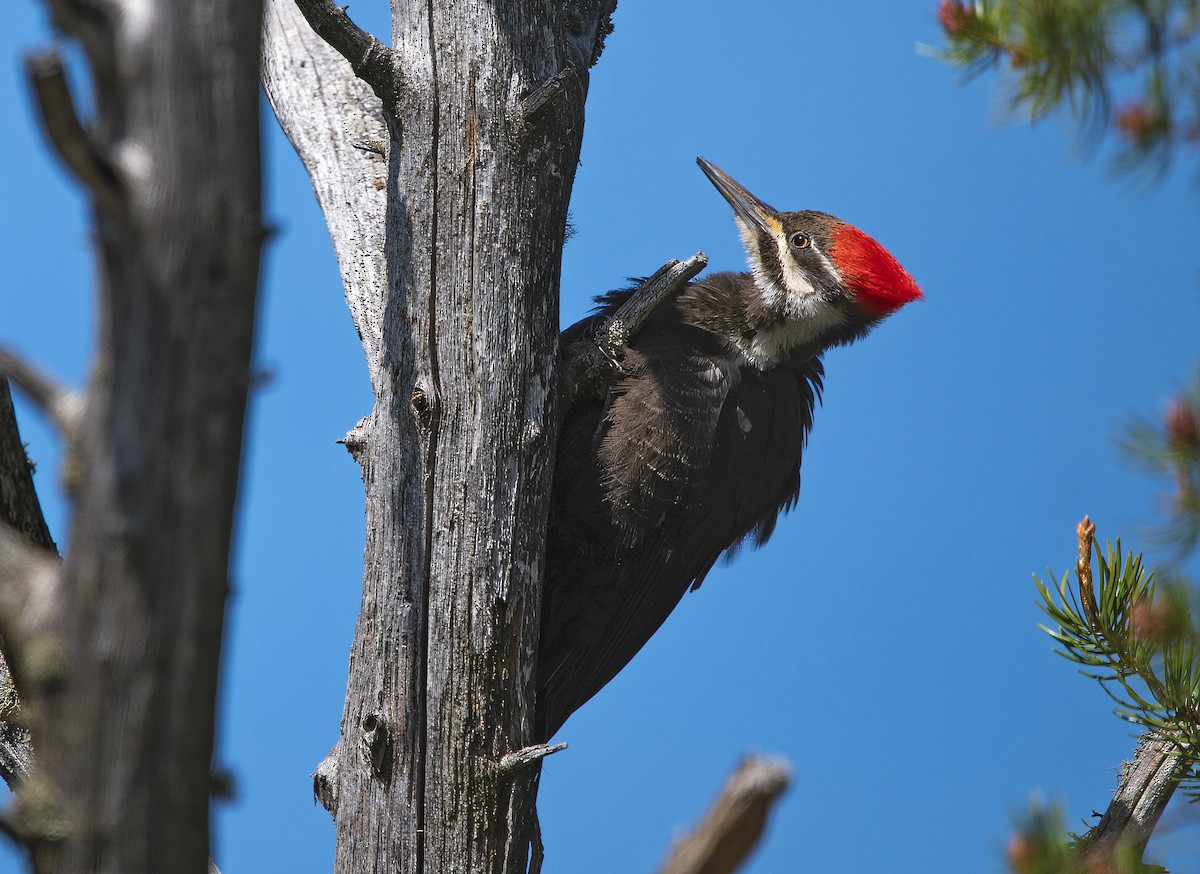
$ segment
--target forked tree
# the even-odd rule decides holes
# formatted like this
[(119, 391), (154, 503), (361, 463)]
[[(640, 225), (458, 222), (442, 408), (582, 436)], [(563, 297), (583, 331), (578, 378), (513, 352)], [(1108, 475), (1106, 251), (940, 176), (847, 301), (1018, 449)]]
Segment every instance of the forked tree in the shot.
[(187, 5), (47, 0), (56, 27), (81, 45), (95, 83), (95, 115), (81, 119), (56, 52), (33, 57), (27, 65), (49, 141), (90, 195), (100, 256), (99, 335), (90, 383), (73, 393), (9, 354), (1, 367), (62, 431), (73, 525), (61, 564), (48, 547), (9, 404), (2, 410), (4, 435), (3, 638), (22, 707), (7, 710), (3, 765), (20, 798), (8, 829), (30, 847), (35, 871), (204, 871), (206, 864), (215, 695), (261, 242), (257, 89), (259, 71), (277, 117), (302, 158), (326, 216), (374, 391), (375, 407), (344, 440), (363, 471), (367, 511), (365, 573), (340, 741), (316, 771), (317, 794), (336, 818), (338, 871), (522, 870), (539, 862), (534, 805), (541, 747), (531, 747), (532, 673), (537, 646), (545, 516), (557, 422), (558, 283), (567, 207), (580, 146), (588, 78), (609, 30), (614, 2), (393, 4), (392, 46), (385, 47), (329, 2), (203, 0)]

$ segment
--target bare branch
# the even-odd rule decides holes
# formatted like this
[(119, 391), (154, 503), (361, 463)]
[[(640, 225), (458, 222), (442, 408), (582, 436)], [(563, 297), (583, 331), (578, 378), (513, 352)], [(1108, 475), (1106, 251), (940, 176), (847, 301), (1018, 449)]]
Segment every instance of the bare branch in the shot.
[(60, 385), (9, 350), (0, 348), (0, 378), (8, 378), (24, 392), (28, 397), (58, 429), (68, 441), (75, 435), (82, 407), (81, 396)]
[(563, 350), (563, 362), (560, 377), (560, 415), (564, 415), (583, 397), (606, 388), (619, 372), (618, 364), (624, 347), (640, 330), (652, 313), (670, 297), (676, 294), (707, 265), (707, 256), (700, 252), (683, 261), (670, 260), (641, 285), (613, 316), (597, 328), (594, 335), (579, 340)]
[(702, 821), (693, 832), (676, 842), (660, 870), (660, 874), (730, 874), (738, 869), (757, 845), (762, 835), (771, 808), (790, 783), (790, 768), (786, 762), (778, 759), (750, 756), (739, 765)]
[(25, 66), (47, 138), (68, 168), (93, 195), (102, 210), (111, 215), (120, 215), (124, 210), (124, 198), (119, 177), (84, 127), (77, 113), (58, 49), (51, 48), (26, 57)]
[(677, 293), (707, 265), (707, 257), (702, 251), (681, 262), (673, 261), (667, 263), (649, 279), (619, 308), (598, 339), (609, 354), (615, 355), (621, 347), (637, 334), (651, 314), (668, 298)]
[(1086, 855), (1109, 859), (1119, 847), (1133, 845), (1143, 849), (1179, 783), (1184, 769), (1184, 760), (1180, 758), (1178, 745), (1147, 732), (1141, 738), (1133, 759), (1123, 767), (1116, 792), (1101, 820), (1085, 837)]
[[(343, 280), (348, 308), (362, 341), (372, 382), (380, 390), (384, 307), (377, 299), (376, 289), (387, 286), (385, 233), (387, 153), (389, 137), (383, 106), (364, 81), (356, 77), (342, 56), (308, 26), (294, 0), (268, 0), (264, 16), (262, 84), (282, 127), (306, 167), (327, 222)], [(363, 149), (364, 144), (377, 144), (379, 149)]]
[(563, 743), (553, 745), (539, 744), (529, 746), (517, 751), (508, 753), (501, 758), (498, 766), (501, 773), (510, 774), (520, 771), (532, 764), (540, 761), (548, 756), (566, 749), (569, 744)]
[(328, 0), (295, 0), (296, 4), (313, 30), (348, 61), (356, 76), (371, 86), (376, 95), (389, 107), (393, 106), (399, 95), (399, 77), (392, 51), (372, 35), (358, 27), (348, 15), (345, 9)]

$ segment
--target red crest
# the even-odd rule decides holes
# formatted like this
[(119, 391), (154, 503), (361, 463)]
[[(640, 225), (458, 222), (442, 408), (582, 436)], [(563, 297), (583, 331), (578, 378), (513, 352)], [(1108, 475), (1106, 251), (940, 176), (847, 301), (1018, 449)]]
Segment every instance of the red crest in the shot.
[(886, 249), (874, 239), (852, 225), (842, 223), (833, 229), (830, 254), (846, 285), (854, 291), (860, 304), (882, 316), (888, 315), (906, 304), (923, 296), (918, 284)]

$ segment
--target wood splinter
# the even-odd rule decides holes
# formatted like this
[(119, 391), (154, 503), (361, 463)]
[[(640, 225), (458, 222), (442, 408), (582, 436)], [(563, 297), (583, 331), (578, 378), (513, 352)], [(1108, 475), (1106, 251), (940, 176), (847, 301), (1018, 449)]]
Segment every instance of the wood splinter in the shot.
[(505, 754), (499, 761), (498, 768), (501, 774), (513, 774), (546, 757), (567, 748), (568, 743), (560, 743), (555, 745), (539, 744), (529, 746), (517, 751)]

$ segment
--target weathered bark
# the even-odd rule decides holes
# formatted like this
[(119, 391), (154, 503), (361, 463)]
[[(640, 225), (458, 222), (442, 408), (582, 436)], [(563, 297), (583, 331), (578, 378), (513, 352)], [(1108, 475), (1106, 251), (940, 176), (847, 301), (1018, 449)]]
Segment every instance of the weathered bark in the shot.
[[(0, 378), (0, 525), (5, 525), (37, 547), (49, 551), (57, 550), (43, 515), (33, 482), (33, 469), (22, 442), (7, 379)], [(0, 775), (11, 789), (31, 773), (34, 762), (31, 737), (21, 712), (20, 697), (7, 660), (8, 649), (5, 641), (0, 640)], [(0, 629), (5, 623), (6, 617), (0, 616)], [(9, 582), (0, 578), (0, 588)]]
[(1152, 732), (1146, 732), (1141, 736), (1133, 759), (1122, 766), (1118, 786), (1101, 820), (1084, 836), (1083, 845), (1087, 856), (1107, 860), (1129, 846), (1137, 849), (1136, 857), (1140, 858), (1161, 816), (1178, 786), (1186, 769), (1176, 744)]
[[(369, 375), (374, 383), (381, 371), (384, 290), (387, 282), (385, 233), (388, 132), (380, 103), (368, 86), (354, 76), (348, 64), (308, 26), (292, 0), (268, 0), (264, 12), (262, 84), (284, 131), (304, 163), (326, 219), (343, 280), (347, 304), (366, 353)], [(352, 435), (347, 443), (352, 450), (356, 448)]]
[(198, 0), (192, 4), (49, 1), (56, 25), (81, 41), (92, 68), (97, 116), (90, 126), (78, 121), (59, 62), (51, 53), (31, 62), (31, 71), (47, 133), (63, 160), (92, 194), (100, 270), (99, 337), (92, 377), (68, 441), (74, 513), (54, 630), (42, 643), (56, 652), (59, 674), (21, 691), (31, 699), (40, 766), (20, 798), (45, 804), (31, 834), (35, 870), (63, 872), (207, 872), (208, 816), (216, 688), (251, 347), (261, 240), (257, 78), (262, 7), (246, 0)]
[(27, 455), (20, 434), (7, 378), (0, 378), (0, 521), (22, 534), (36, 546), (53, 551), (57, 551), (41, 509), (33, 481), (33, 466)]
[(753, 756), (743, 761), (731, 776), (701, 822), (693, 831), (676, 842), (659, 870), (659, 874), (731, 874), (740, 868), (760, 842), (771, 808), (790, 784), (790, 769), (785, 761)]
[[(393, 49), (372, 42), (325, 0), (302, 1), (307, 17), (370, 83), (386, 125), (386, 170), (355, 146), (365, 113), (354, 105), (350, 66), (313, 42), (284, 0), (273, 0), (268, 18), (265, 83), (278, 116), (309, 170), (329, 223), (376, 396), (375, 408), (348, 437), (366, 484), (367, 520), (363, 604), (356, 630), (340, 744), (316, 775), (320, 797), (336, 813), (338, 872), (524, 871), (534, 833), (533, 806), (537, 769), (500, 768), (502, 757), (525, 746), (530, 734), (544, 526), (553, 448), (558, 281), (566, 213), (581, 138), (587, 71), (606, 31), (612, 0), (556, 5), (459, 0), (434, 4), (393, 3)], [(374, 223), (381, 204), (362, 167), (384, 179), (386, 219), (370, 227), (347, 214), (366, 201)]]

